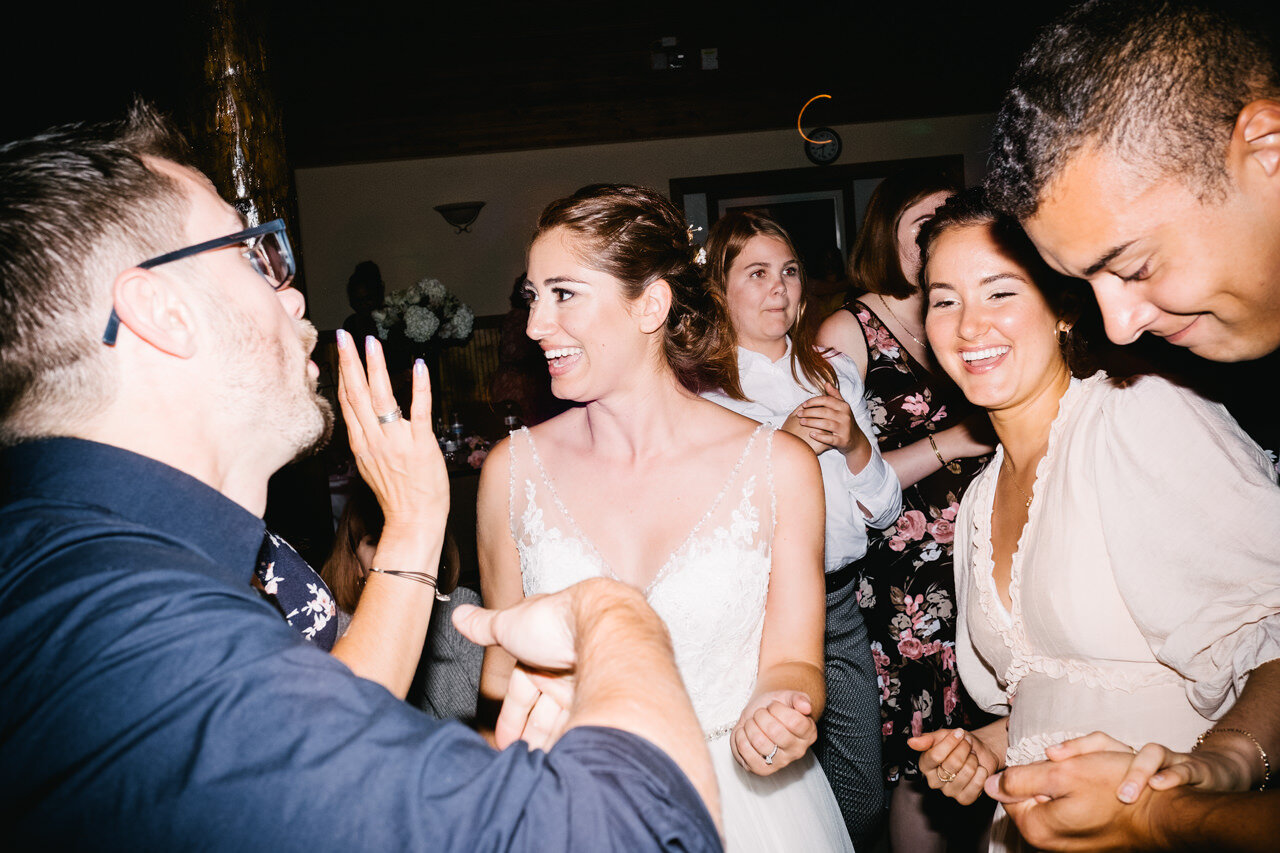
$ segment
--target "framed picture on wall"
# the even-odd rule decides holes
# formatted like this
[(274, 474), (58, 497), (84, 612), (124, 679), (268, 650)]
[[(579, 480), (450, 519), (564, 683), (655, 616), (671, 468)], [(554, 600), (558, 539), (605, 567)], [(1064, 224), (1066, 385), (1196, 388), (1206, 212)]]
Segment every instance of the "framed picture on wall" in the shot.
[(694, 241), (705, 242), (708, 229), (718, 218), (729, 212), (746, 209), (760, 209), (779, 221), (790, 233), (807, 271), (811, 274), (834, 267), (843, 270), (871, 193), (882, 178), (907, 165), (942, 169), (955, 175), (958, 181), (963, 181), (963, 155), (870, 162), (826, 167), (681, 178), (670, 180), (671, 200), (681, 206), (695, 232)]
[(845, 193), (839, 189), (722, 199), (717, 204), (717, 218), (729, 213), (746, 210), (757, 210), (765, 213), (780, 223), (793, 237), (797, 250), (808, 269), (814, 269), (823, 258), (833, 256), (848, 257), (848, 246), (846, 234)]

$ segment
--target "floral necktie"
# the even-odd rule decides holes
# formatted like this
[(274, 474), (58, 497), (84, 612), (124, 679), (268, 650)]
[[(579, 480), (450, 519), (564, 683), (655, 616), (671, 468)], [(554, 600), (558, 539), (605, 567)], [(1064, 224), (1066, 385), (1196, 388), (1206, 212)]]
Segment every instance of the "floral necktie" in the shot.
[(336, 606), (331, 592), (317, 572), (282, 538), (267, 530), (258, 558), (255, 573), (265, 596), (274, 603), (287, 621), (307, 639), (326, 651), (331, 651), (337, 637)]

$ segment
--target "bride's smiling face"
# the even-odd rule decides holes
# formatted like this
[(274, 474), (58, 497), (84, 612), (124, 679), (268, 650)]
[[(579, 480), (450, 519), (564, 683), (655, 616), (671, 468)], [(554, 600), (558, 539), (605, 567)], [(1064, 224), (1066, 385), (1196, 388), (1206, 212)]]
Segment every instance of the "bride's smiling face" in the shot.
[(528, 337), (538, 343), (546, 356), (554, 395), (562, 399), (585, 402), (597, 399), (623, 382), (640, 365), (648, 364), (648, 337), (640, 331), (633, 305), (625, 296), (623, 281), (582, 264), (574, 235), (565, 228), (556, 228), (540, 236), (530, 248), (525, 292), (530, 311), (526, 329)]
[(1065, 327), (1037, 285), (1030, 270), (1000, 245), (989, 225), (952, 227), (935, 237), (922, 278), (927, 286), (926, 334), (936, 359), (972, 403), (992, 411), (1015, 407), (1059, 386), (1070, 373), (1057, 342), (1057, 332)]

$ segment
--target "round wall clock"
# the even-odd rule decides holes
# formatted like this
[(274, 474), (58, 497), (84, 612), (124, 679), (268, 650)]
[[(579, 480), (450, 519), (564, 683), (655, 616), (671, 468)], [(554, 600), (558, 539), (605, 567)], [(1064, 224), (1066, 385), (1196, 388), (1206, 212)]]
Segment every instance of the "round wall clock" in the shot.
[(838, 159), (842, 151), (842, 141), (837, 132), (828, 127), (818, 127), (806, 134), (807, 139), (804, 144), (804, 151), (810, 161), (818, 165), (829, 165)]

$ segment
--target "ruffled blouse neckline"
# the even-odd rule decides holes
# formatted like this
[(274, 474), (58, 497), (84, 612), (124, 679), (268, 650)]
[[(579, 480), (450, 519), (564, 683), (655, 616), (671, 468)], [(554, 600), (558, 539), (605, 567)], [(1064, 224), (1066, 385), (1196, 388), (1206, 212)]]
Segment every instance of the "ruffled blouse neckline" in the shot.
[[(1012, 610), (1006, 609), (995, 588), (992, 528), (995, 489), (1004, 458), (1004, 445), (997, 445), (992, 461), (970, 489), (974, 502), (973, 523), (973, 558), (970, 568), (972, 583), (978, 592), (979, 604), (988, 622), (999, 635), (1016, 660), (1025, 659), (1029, 652), (1024, 625), (1020, 592), (1023, 559), (1032, 531), (1038, 527), (1043, 501), (1035, 501), (1053, 465), (1067, 418), (1085, 391), (1106, 377), (1106, 373), (1098, 372), (1084, 380), (1074, 377), (1060, 400), (1058, 411), (1050, 426), (1046, 451), (1036, 467), (1036, 474), (1031, 493), (1032, 503), (1011, 560), (1009, 594)], [(1009, 689), (1010, 694), (1014, 686), (1011, 682)]]

